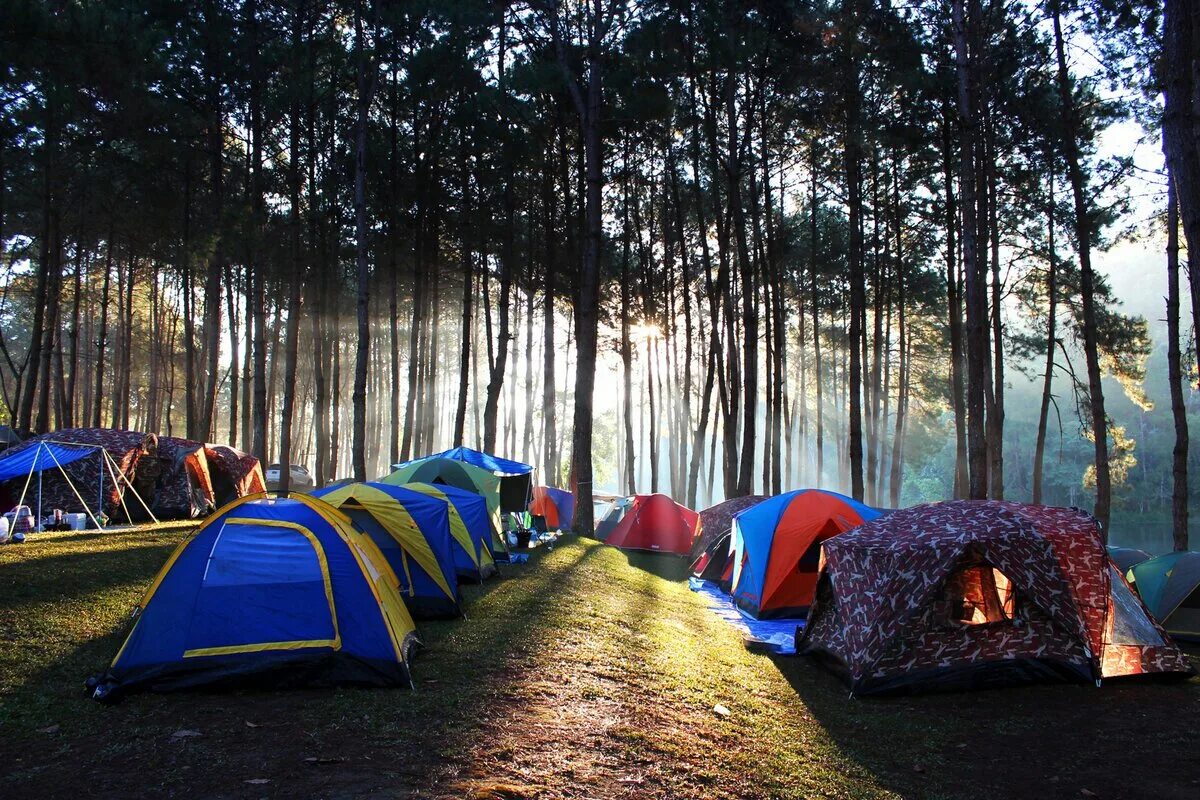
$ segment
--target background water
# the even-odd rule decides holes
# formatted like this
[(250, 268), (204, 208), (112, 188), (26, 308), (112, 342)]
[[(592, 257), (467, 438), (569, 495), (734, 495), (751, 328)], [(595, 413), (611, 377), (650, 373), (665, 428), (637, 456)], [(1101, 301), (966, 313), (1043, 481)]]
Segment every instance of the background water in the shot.
[[(1153, 555), (1158, 555), (1172, 551), (1172, 525), (1170, 519), (1150, 518), (1134, 515), (1114, 515), (1111, 522), (1109, 544), (1114, 545), (1142, 549)], [(1191, 550), (1200, 550), (1200, 518), (1200, 509), (1191, 509), (1189, 531), (1189, 544)]]

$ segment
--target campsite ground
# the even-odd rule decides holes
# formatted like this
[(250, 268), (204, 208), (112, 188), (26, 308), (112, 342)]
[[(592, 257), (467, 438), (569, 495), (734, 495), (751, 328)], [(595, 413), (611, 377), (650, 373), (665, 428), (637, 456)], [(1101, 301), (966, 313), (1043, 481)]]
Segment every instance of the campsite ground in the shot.
[[(581, 798), (937, 797), (1008, 796), (1193, 798), (1200, 794), (1199, 678), (1184, 683), (1057, 686), (883, 700), (850, 700), (841, 685), (807, 659), (755, 655), (686, 588), (679, 564), (654, 556), (636, 557), (581, 539), (541, 553), (482, 587), (470, 587), (467, 620), (421, 626), (426, 647), (413, 665), (418, 689), (136, 696), (113, 708), (92, 703), (81, 692), (83, 678), (104, 666), (118, 647), (127, 613), (185, 530), (177, 527), (114, 533), (53, 534), (0, 550), (0, 797), (364, 797)], [(730, 710), (727, 718), (712, 712), (718, 702)]]

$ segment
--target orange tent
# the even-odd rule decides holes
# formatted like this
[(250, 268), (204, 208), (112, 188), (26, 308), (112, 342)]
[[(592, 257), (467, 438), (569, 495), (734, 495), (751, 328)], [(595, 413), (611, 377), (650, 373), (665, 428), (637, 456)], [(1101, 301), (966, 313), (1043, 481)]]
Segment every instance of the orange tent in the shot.
[(880, 516), (882, 512), (840, 494), (823, 490), (802, 490), (780, 494), (736, 515), (733, 522), (732, 583), (731, 594), (739, 606), (758, 618), (800, 616), (806, 613), (813, 599), (822, 542)]
[(573, 523), (574, 497), (570, 492), (552, 487), (542, 486), (534, 486), (532, 492), (532, 501), (528, 511), (533, 515), (544, 517), (547, 529), (552, 530), (569, 528)]
[(677, 503), (664, 494), (634, 495), (631, 505), (618, 525), (607, 538), (607, 543), (616, 547), (629, 550), (645, 550), (688, 556), (697, 535), (698, 513)]

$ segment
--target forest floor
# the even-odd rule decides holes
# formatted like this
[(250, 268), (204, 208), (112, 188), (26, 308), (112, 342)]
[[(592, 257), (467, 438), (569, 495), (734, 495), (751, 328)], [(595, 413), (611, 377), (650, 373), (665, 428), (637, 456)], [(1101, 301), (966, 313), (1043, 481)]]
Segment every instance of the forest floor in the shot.
[(944, 797), (1200, 797), (1200, 678), (1174, 684), (1116, 683), (1104, 686), (1052, 686), (878, 700), (851, 699), (840, 683), (807, 658), (778, 658), (746, 651), (738, 633), (712, 615), (682, 581), (683, 565), (660, 556), (631, 556), (588, 540), (570, 540), (505, 569), (501, 578), (467, 590), (467, 620), (420, 625), (425, 647), (412, 664), (417, 690), (352, 690), (138, 695), (110, 708), (90, 701), (81, 690), (85, 676), (103, 669), (120, 644), (129, 611), (185, 529), (163, 528), (112, 533), (51, 534), (0, 549), (0, 796), (8, 798), (157, 797), (686, 798)]

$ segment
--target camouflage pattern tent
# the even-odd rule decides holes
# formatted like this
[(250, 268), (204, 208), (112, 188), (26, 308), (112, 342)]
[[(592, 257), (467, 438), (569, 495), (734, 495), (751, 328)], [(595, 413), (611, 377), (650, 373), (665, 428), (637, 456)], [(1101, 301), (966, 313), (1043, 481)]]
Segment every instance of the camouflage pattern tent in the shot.
[(709, 550), (718, 539), (723, 539), (731, 532), (733, 517), (738, 513), (766, 500), (766, 496), (758, 495), (750, 495), (729, 499), (709, 507), (699, 512), (700, 527), (699, 536), (691, 554), (692, 558), (696, 559)]
[(1188, 661), (1153, 619), (1109, 561), (1095, 519), (1080, 510), (991, 501), (958, 501), (923, 505), (896, 511), (825, 542), (816, 595), (798, 651), (821, 656), (843, 674), (854, 692), (865, 693), (914, 688), (959, 688), (1063, 678), (1091, 680), (1136, 674), (1190, 672)]
[[(96, 453), (62, 467), (67, 477), (56, 469), (43, 472), (41, 484), (42, 507), (71, 513), (89, 510), (120, 520), (143, 521), (153, 516), (160, 519), (190, 519), (210, 513), (219, 503), (264, 489), (258, 460), (227, 447), (202, 444), (188, 439), (101, 428), (64, 429), (32, 438), (12, 450), (35, 446), (39, 441), (90, 446)], [(23, 479), (11, 479), (4, 486), (11, 502), (25, 489)], [(90, 508), (86, 510), (80, 503), (81, 495)]]

